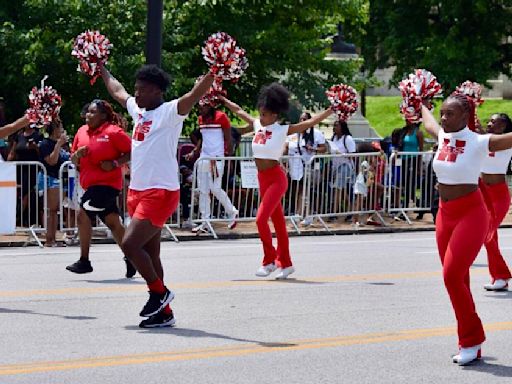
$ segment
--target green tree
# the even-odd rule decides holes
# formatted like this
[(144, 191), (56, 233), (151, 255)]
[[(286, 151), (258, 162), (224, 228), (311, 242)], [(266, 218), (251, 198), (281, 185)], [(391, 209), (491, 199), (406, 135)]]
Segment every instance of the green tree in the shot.
[[(197, 77), (207, 70), (199, 49), (209, 34), (219, 31), (224, 31), (234, 36), (247, 51), (250, 67), (239, 83), (226, 86), (231, 97), (245, 107), (253, 108), (260, 86), (273, 81), (281, 81), (287, 85), (301, 104), (310, 107), (325, 103), (324, 89), (329, 85), (342, 81), (361, 87), (363, 80), (359, 74), (361, 60), (343, 61), (325, 60), (337, 23), (343, 22), (351, 39), (362, 36), (368, 13), (368, 0), (334, 0), (327, 2), (308, 0), (283, 1), (255, 0), (195, 0), (189, 1), (165, 0), (162, 67), (171, 74), (173, 80), (168, 97), (180, 95), (190, 89)], [(12, 119), (26, 108), (27, 95), (31, 87), (38, 84), (43, 75), (48, 74), (47, 84), (54, 86), (63, 97), (62, 115), (67, 126), (76, 129), (80, 123), (78, 115), (82, 105), (95, 97), (108, 97), (100, 80), (91, 87), (87, 77), (76, 72), (77, 62), (70, 54), (74, 37), (86, 29), (98, 29), (115, 44), (108, 64), (112, 72), (131, 91), (134, 71), (145, 61), (146, 2), (139, 0), (11, 0), (0, 5), (0, 66), (5, 73), (0, 78), (0, 87), (9, 109), (9, 115)], [(194, 119), (188, 119), (188, 124), (195, 124)]]
[(512, 0), (467, 0), (451, 1), (429, 0), (376, 0), (370, 2), (370, 18), (367, 38), (363, 46), (363, 52), (366, 66), (370, 71), (391, 66), (397, 66), (392, 81), (395, 84), (415, 68), (425, 68), (430, 70), (437, 76), (447, 92), (451, 92), (459, 83), (468, 80), (484, 83), (500, 73), (511, 74), (512, 45), (509, 37), (512, 33), (510, 21), (512, 14)]

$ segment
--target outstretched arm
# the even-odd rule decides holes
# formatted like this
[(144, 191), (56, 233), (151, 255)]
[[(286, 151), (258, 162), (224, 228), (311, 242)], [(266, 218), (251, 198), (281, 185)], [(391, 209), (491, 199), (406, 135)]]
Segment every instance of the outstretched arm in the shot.
[[(252, 130), (253, 129), (253, 125), (255, 118), (241, 108), (240, 106), (223, 96), (219, 96), (219, 98), (226, 107), (240, 118), (245, 121), (249, 124), (248, 130)], [(242, 129), (238, 128), (236, 128), (240, 130)]]
[(15, 121), (15, 122), (6, 125), (2, 127), (0, 127), (0, 138), (5, 138), (23, 128), (29, 125), (30, 121), (29, 120), (26, 116), (23, 116)]
[(310, 119), (303, 121), (299, 123), (290, 125), (288, 129), (288, 136), (295, 133), (299, 133), (303, 132), (319, 123), (324, 120), (332, 114), (332, 110), (330, 108), (325, 110), (321, 113), (315, 116)]
[(492, 152), (506, 150), (512, 148), (512, 133), (506, 133), (508, 134), (503, 134), (497, 135), (493, 134), (490, 136), (489, 143), (489, 151)]
[(198, 83), (194, 85), (191, 91), (190, 91), (178, 99), (178, 114), (183, 116), (188, 115), (194, 106), (209, 89), (213, 85), (214, 78), (212, 74), (208, 73), (200, 79)]
[(113, 98), (124, 108), (126, 108), (127, 99), (131, 96), (126, 90), (122, 84), (108, 71), (105, 66), (101, 66), (101, 75), (107, 89), (112, 98)]
[(441, 129), (440, 125), (438, 123), (430, 110), (424, 105), (422, 105), (421, 110), (423, 123), (427, 132), (436, 139), (437, 139), (439, 132)]

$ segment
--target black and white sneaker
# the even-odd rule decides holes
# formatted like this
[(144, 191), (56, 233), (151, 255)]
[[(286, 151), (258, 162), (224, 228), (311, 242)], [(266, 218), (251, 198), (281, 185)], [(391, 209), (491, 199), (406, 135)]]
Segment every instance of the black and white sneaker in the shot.
[(162, 311), (142, 321), (139, 325), (140, 328), (152, 328), (167, 327), (171, 327), (175, 326), (176, 322), (172, 310), (169, 315), (164, 314)]
[(125, 273), (126, 278), (132, 278), (136, 273), (137, 272), (135, 268), (128, 258), (124, 256), (124, 260), (126, 264), (126, 275)]
[(91, 266), (90, 260), (85, 260), (79, 259), (78, 261), (72, 264), (67, 266), (66, 269), (74, 273), (81, 274), (89, 273), (93, 271), (92, 264)]
[(149, 292), (150, 297), (144, 307), (140, 313), (140, 317), (150, 317), (157, 314), (159, 312), (168, 304), (174, 299), (174, 293), (166, 288), (165, 287), (166, 291), (162, 294), (161, 294), (150, 291)]

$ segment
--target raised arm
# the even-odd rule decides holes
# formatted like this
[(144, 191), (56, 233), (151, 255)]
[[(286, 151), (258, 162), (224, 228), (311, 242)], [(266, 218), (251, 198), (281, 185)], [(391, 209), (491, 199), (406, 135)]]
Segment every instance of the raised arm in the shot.
[(439, 132), (441, 128), (430, 110), (424, 105), (422, 105), (422, 109), (421, 110), (423, 123), (427, 132), (436, 139), (437, 139)]
[(131, 96), (130, 95), (123, 86), (106, 68), (107, 67), (102, 66), (101, 71), (101, 75), (107, 89), (112, 98), (113, 98), (124, 108), (126, 108), (127, 99)]
[[(255, 120), (255, 118), (245, 111), (238, 105), (230, 100), (222, 96), (219, 96), (219, 98), (226, 107), (232, 112), (240, 118), (245, 121), (249, 124), (248, 130), (246, 131), (249, 131), (253, 129), (253, 124)], [(238, 129), (243, 132), (243, 130), (238, 128), (236, 129)]]
[(213, 85), (214, 78), (212, 74), (208, 73), (199, 80), (199, 82), (195, 84), (191, 91), (190, 91), (178, 99), (178, 114), (183, 116), (188, 115), (194, 106), (209, 89)]
[(319, 123), (324, 120), (332, 114), (332, 110), (330, 108), (325, 110), (321, 113), (315, 116), (310, 119), (303, 121), (299, 123), (290, 125), (288, 129), (288, 135), (299, 133), (303, 132)]
[(29, 125), (30, 123), (29, 119), (25, 116), (23, 116), (15, 121), (15, 122), (8, 124), (2, 127), (0, 127), (0, 138), (5, 138), (23, 128)]

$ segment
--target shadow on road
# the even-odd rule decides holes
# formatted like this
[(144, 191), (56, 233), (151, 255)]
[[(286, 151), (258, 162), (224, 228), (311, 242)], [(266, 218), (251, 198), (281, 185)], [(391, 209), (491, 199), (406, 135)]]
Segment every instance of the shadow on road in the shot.
[(36, 312), (29, 310), (23, 310), (3, 308), (0, 308), (0, 314), (6, 313), (7, 314), (24, 314), (42, 316), (54, 317), (71, 320), (96, 320), (97, 318), (98, 317), (82, 316), (67, 316), (55, 314), (42, 313)]
[(88, 283), (99, 284), (110, 284), (123, 285), (123, 284), (127, 285), (131, 285), (135, 284), (137, 285), (146, 284), (142, 279), (138, 279), (118, 278), (120, 279), (116, 279), (94, 280), (72, 280), (75, 281), (84, 282)]
[(465, 370), (471, 371), (475, 371), (492, 374), (492, 375), (500, 377), (512, 377), (512, 367), (499, 364), (488, 363), (488, 361), (496, 359), (492, 358), (493, 357), (485, 358), (480, 361), (473, 364), (462, 368)]
[(268, 342), (264, 342), (250, 339), (238, 338), (226, 335), (193, 329), (183, 328), (140, 328), (137, 326), (125, 326), (125, 329), (138, 331), (142, 333), (152, 333), (167, 334), (175, 336), (194, 338), (207, 338), (228, 340), (249, 343), (257, 344), (264, 347), (273, 348), (283, 348), (296, 346), (297, 344), (290, 343)]
[(254, 279), (234, 279), (230, 281), (237, 282), (268, 282), (269, 284), (273, 283), (277, 284), (281, 283), (298, 284), (321, 285), (326, 284), (326, 282), (311, 281), (292, 278), (288, 278), (286, 279), (278, 280), (274, 279), (270, 280)]

